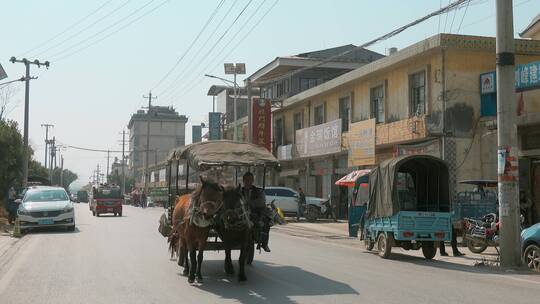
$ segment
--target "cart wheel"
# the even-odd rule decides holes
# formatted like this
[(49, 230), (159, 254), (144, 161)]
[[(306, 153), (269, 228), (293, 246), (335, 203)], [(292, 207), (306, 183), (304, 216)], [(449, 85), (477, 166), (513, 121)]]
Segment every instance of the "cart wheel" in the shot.
[(380, 256), (385, 259), (386, 259), (390, 256), (391, 252), (392, 243), (391, 242), (392, 235), (388, 233), (388, 237), (385, 233), (380, 233), (378, 237), (377, 242), (379, 256)]
[(253, 244), (249, 246), (247, 256), (246, 264), (248, 265), (252, 265), (254, 259), (255, 245), (256, 244)]
[(365, 249), (368, 251), (370, 251), (374, 248), (375, 242), (372, 241), (368, 239), (365, 239), (364, 241)]
[(483, 252), (487, 249), (487, 244), (483, 243), (485, 244), (475, 242), (472, 240), (467, 240), (467, 247), (471, 252), (479, 254)]
[(421, 246), (424, 257), (428, 260), (430, 260), (434, 257), (436, 253), (436, 249), (435, 244), (433, 241), (425, 241), (423, 242), (422, 242)]

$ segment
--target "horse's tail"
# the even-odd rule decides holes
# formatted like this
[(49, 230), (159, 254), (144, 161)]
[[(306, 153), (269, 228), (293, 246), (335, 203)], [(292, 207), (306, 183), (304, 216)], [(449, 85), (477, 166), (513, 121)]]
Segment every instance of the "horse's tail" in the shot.
[(179, 240), (180, 239), (177, 227), (176, 225), (171, 231), (168, 237), (169, 249), (170, 254), (171, 252), (171, 257), (174, 257), (175, 252), (177, 255), (177, 251)]

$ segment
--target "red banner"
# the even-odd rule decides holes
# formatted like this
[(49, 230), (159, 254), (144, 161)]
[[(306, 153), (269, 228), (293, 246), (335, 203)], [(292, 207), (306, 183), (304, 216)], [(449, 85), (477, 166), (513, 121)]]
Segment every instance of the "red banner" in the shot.
[(264, 147), (271, 151), (271, 103), (266, 99), (258, 98), (254, 98), (252, 105), (252, 142), (256, 144)]

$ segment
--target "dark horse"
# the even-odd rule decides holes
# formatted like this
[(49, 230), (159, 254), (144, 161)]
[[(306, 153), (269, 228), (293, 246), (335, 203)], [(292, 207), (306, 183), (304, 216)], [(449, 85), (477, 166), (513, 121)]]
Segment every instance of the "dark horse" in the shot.
[(230, 275), (234, 274), (234, 269), (231, 258), (231, 249), (240, 248), (239, 266), (238, 279), (241, 282), (248, 280), (245, 274), (245, 267), (247, 256), (251, 246), (253, 249), (253, 240), (252, 229), (253, 225), (249, 219), (248, 207), (242, 199), (240, 188), (235, 188), (231, 186), (226, 188), (223, 194), (223, 207), (221, 211), (217, 225), (218, 234), (222, 240), (226, 255), (225, 260), (225, 272)]
[(213, 217), (222, 206), (224, 189), (216, 182), (205, 180), (201, 176), (201, 183), (193, 193), (177, 197), (172, 219), (172, 230), (169, 237), (170, 251), (178, 253), (178, 264), (184, 267), (183, 275), (188, 275), (188, 282), (192, 283), (196, 280), (202, 282), (201, 268), (203, 259), (203, 253), (206, 246), (207, 240)]

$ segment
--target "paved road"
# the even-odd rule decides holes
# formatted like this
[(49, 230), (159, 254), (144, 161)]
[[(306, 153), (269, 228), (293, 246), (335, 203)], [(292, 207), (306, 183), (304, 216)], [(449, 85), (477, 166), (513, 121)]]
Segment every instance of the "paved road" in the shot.
[(459, 267), (440, 261), (427, 262), (420, 258), (398, 254), (391, 260), (383, 260), (373, 254), (351, 247), (273, 232), (271, 245), (273, 253), (256, 255), (254, 265), (248, 268), (248, 283), (238, 284), (235, 278), (223, 274), (223, 253), (207, 253), (203, 271), (205, 283), (191, 287), (174, 262), (169, 260), (165, 240), (157, 233), (157, 221), (161, 210), (152, 208), (144, 210), (126, 207), (123, 218), (107, 217), (92, 217), (85, 203), (76, 207), (78, 229), (75, 233), (43, 231), (25, 236), (3, 256), (0, 262), (0, 303), (116, 303), (247, 303), (438, 303), (537, 303), (540, 298), (540, 275), (491, 272), (483, 268)]

